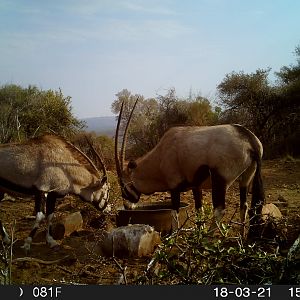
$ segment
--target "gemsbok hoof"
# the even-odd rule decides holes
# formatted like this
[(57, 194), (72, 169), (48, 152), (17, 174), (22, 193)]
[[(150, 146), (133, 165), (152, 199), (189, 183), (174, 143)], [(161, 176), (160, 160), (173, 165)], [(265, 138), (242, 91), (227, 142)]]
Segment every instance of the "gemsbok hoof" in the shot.
[(47, 237), (47, 241), (46, 242), (48, 246), (52, 249), (54, 249), (60, 246), (60, 244), (51, 237), (49, 237), (51, 236)]

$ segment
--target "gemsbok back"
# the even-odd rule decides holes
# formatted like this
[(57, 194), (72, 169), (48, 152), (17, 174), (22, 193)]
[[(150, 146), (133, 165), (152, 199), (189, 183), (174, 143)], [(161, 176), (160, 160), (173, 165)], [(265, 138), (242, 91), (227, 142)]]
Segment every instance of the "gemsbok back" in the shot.
[[(22, 143), (13, 143), (0, 145), (0, 202), (4, 196), (4, 192), (14, 195), (30, 195), (35, 197), (35, 208), (36, 218), (35, 223), (29, 235), (25, 241), (24, 247), (26, 251), (30, 250), (31, 243), (40, 223), (45, 217), (42, 211), (42, 200), (46, 199), (46, 206), (47, 228), (46, 240), (50, 247), (54, 247), (58, 244), (53, 238), (51, 232), (51, 227), (56, 199), (64, 196), (70, 194), (78, 195), (82, 200), (92, 203), (97, 209), (104, 210), (108, 204), (109, 194), (109, 187), (106, 169), (102, 159), (90, 142), (90, 145), (95, 153), (101, 164), (103, 174), (101, 174), (94, 164), (85, 154), (72, 144), (61, 137), (54, 135), (46, 135), (34, 138)], [(10, 239), (0, 219), (0, 232), (4, 242), (9, 243)]]
[[(178, 213), (180, 205), (180, 193), (187, 190), (192, 190), (197, 211), (202, 205), (202, 195), (201, 184), (210, 176), (212, 184), (212, 200), (214, 211), (214, 219), (212, 223), (213, 229), (220, 222), (225, 213), (225, 196), (228, 189), (235, 180), (239, 180), (240, 196), (240, 214), (241, 222), (245, 225), (245, 221), (248, 210), (247, 195), (250, 183), (252, 182), (252, 194), (251, 209), (249, 210), (250, 224), (249, 237), (257, 234), (258, 226), (254, 226), (259, 223), (262, 206), (265, 201), (261, 172), (261, 164), (263, 149), (261, 142), (251, 131), (240, 125), (222, 125), (197, 127), (199, 126), (174, 127), (168, 130), (162, 137), (156, 146), (149, 152), (136, 160), (130, 160), (125, 167), (124, 162), (125, 148), (128, 129), (137, 101), (132, 109), (124, 132), (120, 155), (118, 148), (118, 140), (120, 124), (122, 117), (124, 103), (122, 103), (118, 120), (115, 137), (115, 155), (116, 167), (125, 207), (131, 208), (133, 204), (138, 202), (141, 194), (151, 194), (155, 192), (170, 191), (174, 220), (172, 225), (174, 229), (178, 228)], [(242, 227), (242, 235), (245, 235), (245, 226)]]

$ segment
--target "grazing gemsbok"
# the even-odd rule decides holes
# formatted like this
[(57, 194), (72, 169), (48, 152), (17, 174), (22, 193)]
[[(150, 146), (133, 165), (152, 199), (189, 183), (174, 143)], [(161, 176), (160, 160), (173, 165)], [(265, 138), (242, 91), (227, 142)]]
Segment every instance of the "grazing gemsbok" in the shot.
[[(41, 221), (45, 218), (41, 207), (42, 200), (46, 199), (46, 215), (48, 228), (46, 238), (47, 243), (52, 247), (57, 245), (56, 241), (52, 238), (51, 230), (51, 226), (55, 205), (56, 199), (64, 196), (70, 194), (78, 195), (82, 200), (92, 203), (97, 209), (104, 210), (107, 206), (109, 195), (109, 187), (106, 169), (100, 156), (93, 147), (91, 143), (90, 144), (97, 157), (100, 161), (103, 171), (102, 175), (93, 163), (83, 152), (66, 140), (56, 135), (46, 135), (34, 138), (22, 143), (13, 143), (0, 145), (0, 202), (4, 196), (4, 192), (15, 195), (30, 195), (35, 197), (35, 207), (36, 219), (32, 230), (25, 241), (24, 247), (27, 252), (30, 248), (32, 239), (36, 232)], [(8, 243), (11, 241), (0, 220), (0, 230), (4, 242)]]
[[(249, 185), (253, 180), (251, 209), (249, 213), (250, 217), (250, 224), (257, 224), (265, 200), (261, 174), (261, 162), (263, 151), (262, 143), (251, 131), (240, 125), (197, 126), (173, 127), (164, 134), (157, 145), (149, 152), (135, 161), (131, 160), (124, 166), (125, 147), (128, 128), (137, 102), (135, 102), (125, 128), (121, 149), (120, 158), (118, 154), (118, 139), (120, 123), (122, 116), (124, 103), (122, 103), (118, 120), (115, 137), (115, 153), (116, 167), (125, 207), (131, 208), (133, 203), (138, 203), (141, 194), (150, 194), (157, 192), (170, 191), (173, 213), (175, 221), (173, 225), (175, 229), (178, 225), (178, 213), (180, 205), (180, 193), (187, 190), (192, 189), (195, 201), (195, 206), (198, 210), (202, 205), (202, 197), (201, 184), (210, 176), (212, 184), (212, 201), (214, 209), (214, 219), (213, 224), (219, 223), (225, 212), (225, 196), (227, 190), (235, 180), (239, 179), (240, 195), (240, 213), (241, 221), (244, 225), (248, 207), (246, 202)], [(242, 234), (244, 234), (244, 226), (242, 226)], [(254, 234), (255, 226), (251, 226)]]

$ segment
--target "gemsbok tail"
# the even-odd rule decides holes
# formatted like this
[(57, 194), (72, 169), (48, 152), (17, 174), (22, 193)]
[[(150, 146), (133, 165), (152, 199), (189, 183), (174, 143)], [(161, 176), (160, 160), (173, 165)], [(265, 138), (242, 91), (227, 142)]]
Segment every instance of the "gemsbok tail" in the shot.
[(248, 237), (257, 237), (259, 234), (259, 232), (261, 221), (262, 208), (265, 203), (265, 196), (263, 184), (261, 171), (262, 167), (262, 160), (258, 152), (256, 150), (253, 154), (253, 158), (256, 163), (256, 169), (255, 174), (253, 179), (252, 190), (252, 194), (251, 207), (249, 213), (250, 221), (250, 225)]

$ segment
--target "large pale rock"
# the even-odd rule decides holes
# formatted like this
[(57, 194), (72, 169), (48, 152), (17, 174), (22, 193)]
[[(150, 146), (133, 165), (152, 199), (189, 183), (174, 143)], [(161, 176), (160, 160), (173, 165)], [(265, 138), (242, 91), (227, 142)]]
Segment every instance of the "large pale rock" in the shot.
[(152, 228), (151, 226), (142, 224), (134, 224), (132, 225), (124, 226), (116, 228), (109, 232), (103, 231), (102, 235), (97, 242), (97, 246), (94, 242), (94, 251), (99, 254), (105, 256), (128, 257), (142, 257), (151, 255), (155, 249), (161, 241), (159, 233)]
[(274, 204), (272, 203), (268, 203), (270, 204), (265, 204), (262, 209), (262, 218), (265, 222), (266, 220), (271, 218), (274, 219), (272, 220), (277, 222), (280, 221), (282, 218), (282, 214), (278, 207)]
[(278, 207), (274, 204), (273, 203), (269, 203), (269, 204), (264, 205), (262, 209), (262, 220), (264, 223), (262, 229), (262, 235), (264, 238), (281, 240), (285, 239), (286, 231), (285, 226), (284, 228), (280, 222), (282, 219), (282, 214)]

